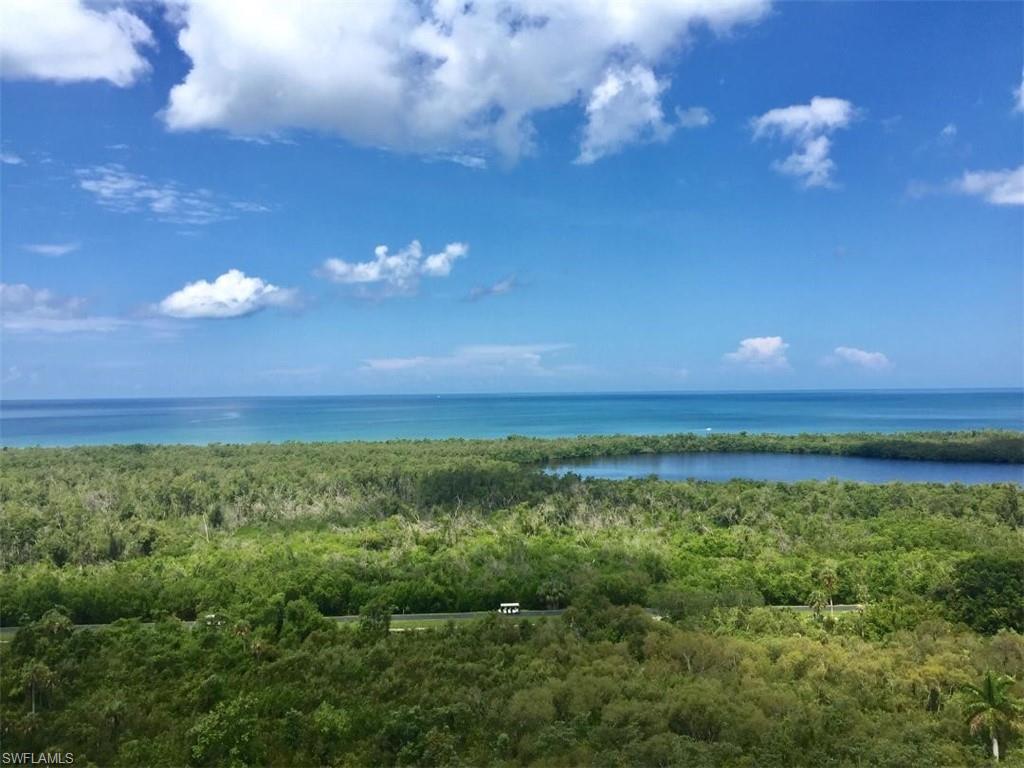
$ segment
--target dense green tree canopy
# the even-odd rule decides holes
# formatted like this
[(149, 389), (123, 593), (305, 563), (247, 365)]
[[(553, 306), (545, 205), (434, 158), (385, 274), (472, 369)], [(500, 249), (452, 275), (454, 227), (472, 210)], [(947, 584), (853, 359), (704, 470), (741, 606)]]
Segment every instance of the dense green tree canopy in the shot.
[[(969, 692), (988, 673), (1024, 681), (1024, 492), (1019, 486), (734, 482), (588, 481), (543, 473), (542, 462), (569, 457), (656, 450), (791, 450), (950, 459), (1019, 460), (1020, 437), (999, 432), (914, 436), (692, 436), (298, 445), (38, 449), (0, 452), (0, 624), (21, 628), (0, 642), (0, 724), (4, 749), (73, 751), (83, 765), (506, 765), (949, 766), (984, 764), (991, 745), (972, 729), (977, 707)], [(509, 599), (529, 608), (568, 608), (561, 617), (534, 622), (501, 616), (414, 631), (391, 618), (405, 612), (492, 610)], [(1010, 765), (1024, 751), (1012, 729), (999, 726), (1000, 749)], [(863, 603), (863, 610), (832, 614), (830, 604)], [(341, 625), (324, 617), (360, 613), (359, 621)], [(1023, 692), (1012, 680), (1002, 692), (1015, 702)], [(117, 622), (92, 631), (72, 625)], [(814, 605), (813, 614), (780, 607)]]

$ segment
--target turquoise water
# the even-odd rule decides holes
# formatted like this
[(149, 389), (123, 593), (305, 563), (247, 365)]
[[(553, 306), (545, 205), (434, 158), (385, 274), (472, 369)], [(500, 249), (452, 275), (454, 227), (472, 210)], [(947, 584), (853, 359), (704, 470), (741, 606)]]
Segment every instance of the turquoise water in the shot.
[(406, 438), (497, 437), (513, 434), (548, 437), (584, 434), (659, 434), (690, 431), (799, 433), (818, 432), (949, 430), (988, 428), (1024, 429), (1024, 393), (1020, 390), (916, 391), (745, 393), (385, 396), (24, 401), (0, 401), (0, 443), (7, 446), (137, 443), (237, 443), (295, 441), (371, 440)]
[(690, 479), (723, 482), (735, 478), (781, 482), (836, 479), (870, 483), (905, 482), (966, 483), (1016, 483), (1024, 486), (1024, 466), (1015, 465), (879, 459), (843, 456), (749, 453), (690, 453), (604, 457), (561, 464), (551, 470), (560, 474), (570, 472), (586, 477), (618, 480), (628, 478), (654, 476), (666, 480), (686, 480)]

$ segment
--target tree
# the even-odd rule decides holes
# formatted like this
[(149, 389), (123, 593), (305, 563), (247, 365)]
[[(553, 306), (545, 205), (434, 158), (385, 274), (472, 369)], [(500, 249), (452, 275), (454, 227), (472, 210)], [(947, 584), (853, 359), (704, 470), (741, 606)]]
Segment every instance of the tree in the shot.
[(871, 601), (871, 595), (869, 587), (864, 583), (860, 583), (856, 586), (855, 595), (857, 603), (862, 606), (868, 605)]
[(993, 759), (998, 762), (1000, 758), (999, 736), (1005, 733), (1024, 731), (1024, 703), (1009, 692), (1009, 688), (1015, 683), (1014, 679), (1007, 675), (996, 675), (990, 670), (986, 674), (979, 686), (967, 686), (965, 690), (968, 696), (966, 711), (969, 717), (969, 725), (972, 735), (985, 732), (991, 741)]
[(188, 732), (191, 745), (192, 763), (200, 765), (244, 765), (264, 762), (260, 737), (262, 733), (257, 712), (257, 699), (251, 695), (242, 695), (232, 700), (219, 703), (215, 708), (198, 719)]
[(23, 671), (21, 677), (21, 687), (27, 693), (30, 700), (32, 715), (36, 714), (38, 694), (45, 692), (53, 688), (56, 681), (56, 677), (52, 670), (44, 663), (37, 661), (32, 661)]
[(331, 622), (323, 617), (312, 602), (304, 598), (289, 601), (285, 607), (285, 618), (282, 631), (282, 642), (290, 642), (297, 645), (302, 643), (311, 633), (317, 630), (324, 630), (332, 628)]
[(825, 607), (828, 603), (828, 596), (822, 589), (815, 589), (810, 594), (808, 598), (808, 605), (812, 610), (816, 617), (820, 617)]
[(1003, 627), (1020, 632), (1024, 631), (1024, 557), (1018, 552), (996, 551), (975, 555), (957, 564), (954, 570), (951, 587), (942, 595), (955, 618), (967, 624), (977, 631), (987, 634), (993, 634)]
[(833, 561), (827, 560), (822, 565), (818, 571), (816, 580), (820, 589), (826, 596), (830, 614), (834, 613), (833, 597), (835, 593), (838, 582), (838, 577), (836, 565)]
[(359, 629), (361, 634), (369, 638), (377, 639), (389, 637), (391, 617), (394, 608), (385, 597), (375, 597), (362, 606), (360, 610)]
[(568, 586), (563, 579), (552, 577), (546, 580), (538, 587), (537, 594), (540, 599), (544, 602), (546, 608), (551, 609), (561, 608), (568, 600), (570, 591)]

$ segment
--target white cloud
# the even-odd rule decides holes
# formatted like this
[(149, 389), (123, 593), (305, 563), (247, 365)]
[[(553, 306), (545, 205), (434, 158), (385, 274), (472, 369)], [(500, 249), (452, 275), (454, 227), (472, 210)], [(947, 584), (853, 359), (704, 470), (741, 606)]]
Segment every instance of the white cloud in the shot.
[(320, 276), (339, 284), (371, 285), (376, 284), (383, 286), (386, 295), (408, 295), (416, 292), (421, 277), (445, 277), (449, 275), (455, 261), (466, 256), (468, 252), (468, 245), (460, 242), (448, 243), (442, 251), (425, 256), (420, 241), (414, 240), (406, 247), (392, 254), (386, 245), (379, 245), (374, 249), (375, 259), (364, 262), (349, 262), (336, 258), (327, 259), (318, 272)]
[(1024, 205), (1024, 164), (1014, 169), (1007, 169), (992, 171), (966, 171), (961, 178), (951, 184), (953, 191), (981, 198), (992, 205)]
[(88, 332), (109, 332), (121, 327), (126, 323), (118, 318), (88, 315), (86, 299), (78, 297), (62, 297), (46, 289), (35, 289), (25, 284), (0, 283), (0, 319), (5, 332), (36, 332), (59, 333)]
[(482, 170), (487, 168), (487, 161), (485, 158), (473, 155), (461, 153), (457, 153), (443, 156), (442, 159), (469, 168), (476, 170)]
[(789, 367), (786, 351), (790, 345), (778, 336), (770, 337), (755, 337), (743, 339), (736, 351), (724, 355), (724, 359), (728, 362), (742, 365), (761, 370), (781, 370)]
[(561, 372), (560, 368), (547, 366), (545, 356), (570, 348), (568, 344), (533, 344), (529, 345), (474, 345), (457, 348), (451, 355), (380, 358), (366, 360), (361, 370), (368, 372), (387, 373), (416, 371), (428, 373), (455, 371), (463, 373), (492, 374), (508, 373), (538, 375), (552, 375)]
[(948, 142), (955, 138), (958, 132), (957, 126), (952, 123), (948, 123), (940, 132), (940, 140)]
[(856, 110), (850, 102), (843, 99), (816, 96), (807, 104), (773, 109), (751, 121), (755, 139), (775, 136), (795, 143), (797, 149), (783, 161), (775, 163), (773, 167), (779, 172), (799, 178), (805, 187), (833, 187), (832, 176), (836, 166), (829, 156), (831, 144), (828, 134), (849, 125), (856, 118)]
[(49, 243), (27, 244), (22, 246), (23, 250), (39, 255), (50, 257), (58, 257), (66, 255), (79, 249), (80, 244), (76, 242), (71, 242), (67, 243)]
[(0, 152), (0, 163), (10, 165), (20, 165), (24, 163), (23, 159), (14, 153), (4, 152)]
[(805, 187), (830, 186), (835, 164), (828, 155), (831, 145), (830, 139), (825, 136), (819, 136), (804, 143), (802, 150), (794, 152), (784, 160), (775, 163), (773, 167), (781, 173), (801, 178)]
[(0, 9), (0, 19), (5, 31), (0, 37), (0, 70), (6, 79), (39, 79), (63, 82), (105, 80), (119, 87), (129, 86), (149, 70), (149, 63), (139, 54), (139, 49), (153, 44), (153, 37), (148, 27), (136, 16), (123, 8), (100, 9), (87, 7), (81, 0), (61, 0), (42, 5), (36, 0), (4, 0)]
[(644, 139), (657, 141), (667, 139), (674, 129), (665, 122), (659, 96), (668, 85), (667, 81), (659, 81), (650, 68), (638, 64), (627, 70), (617, 68), (609, 69), (602, 80), (593, 90), (586, 108), (587, 121), (577, 163), (590, 164), (604, 156), (617, 153), (626, 145)]
[(807, 140), (821, 134), (846, 126), (853, 119), (855, 112), (852, 104), (846, 100), (830, 97), (813, 97), (809, 104), (773, 109), (753, 121), (755, 137), (759, 138), (765, 135), (774, 135), (801, 140)]
[(708, 109), (698, 106), (685, 109), (676, 108), (676, 113), (678, 124), (682, 127), (686, 128), (705, 127), (709, 125), (714, 121), (714, 117)]
[(1014, 90), (1015, 101), (1014, 110), (1020, 112), (1024, 112), (1024, 72), (1022, 72), (1022, 83), (1016, 88)]
[[(421, 271), (423, 275), (434, 277), (445, 277), (449, 275), (453, 264), (457, 259), (465, 256), (468, 252), (468, 246), (462, 243), (452, 243), (447, 245), (442, 252), (428, 256), (422, 263)], [(415, 240), (414, 244), (418, 244)]]
[(448, 358), (418, 356), (414, 357), (379, 358), (366, 360), (361, 370), (377, 372), (403, 371), (430, 365), (443, 365), (445, 361), (454, 360), (454, 357)]
[(158, 313), (171, 317), (183, 319), (214, 318), (230, 318), (248, 315), (268, 307), (292, 306), (297, 303), (298, 293), (293, 289), (285, 289), (266, 282), (257, 277), (249, 277), (239, 270), (231, 269), (211, 282), (200, 280), (187, 284), (181, 289), (164, 298), (155, 308)]
[(25, 378), (25, 372), (18, 366), (14, 365), (12, 366), (8, 366), (0, 377), (0, 384), (7, 385), (23, 379)]
[(180, 7), (178, 44), (193, 64), (190, 73), (171, 92), (163, 118), (172, 130), (221, 129), (237, 135), (273, 136), (295, 128), (335, 133), (358, 144), (429, 154), (494, 150), (512, 160), (533, 148), (533, 117), (540, 112), (599, 97), (594, 89), (624, 76), (623, 95), (588, 114), (588, 142), (580, 157), (604, 155), (647, 131), (660, 91), (653, 70), (689, 41), (695, 28), (706, 25), (718, 34), (759, 18), (770, 8), (766, 0), (504, 0), (472, 4), (447, 0), (377, 0), (371, 3), (282, 3), (275, 0), (249, 0), (244, 15), (231, 3), (186, 2)]
[(247, 213), (264, 213), (268, 212), (272, 209), (264, 204), (248, 201), (233, 201), (229, 204), (233, 209)]
[(245, 213), (262, 212), (270, 209), (257, 203), (242, 201), (222, 201), (208, 189), (187, 189), (174, 182), (155, 182), (142, 175), (131, 172), (119, 164), (107, 164), (80, 169), (76, 172), (82, 189), (93, 194), (98, 204), (111, 210), (122, 212), (148, 212), (160, 221), (195, 226), (211, 224), (233, 218), (228, 209)]
[(487, 297), (507, 294), (519, 286), (519, 283), (516, 277), (512, 275), (490, 285), (482, 285), (474, 286), (467, 298), (471, 301), (476, 301)]
[(833, 355), (825, 360), (829, 363), (844, 362), (852, 365), (871, 370), (882, 370), (890, 367), (891, 363), (885, 354), (878, 352), (870, 352), (856, 348), (839, 346), (833, 350)]

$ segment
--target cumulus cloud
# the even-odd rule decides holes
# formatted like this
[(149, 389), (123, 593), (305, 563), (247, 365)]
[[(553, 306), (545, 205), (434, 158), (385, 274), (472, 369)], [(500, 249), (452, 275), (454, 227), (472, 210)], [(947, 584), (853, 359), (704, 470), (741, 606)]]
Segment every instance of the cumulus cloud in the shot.
[(164, 298), (155, 308), (158, 313), (170, 317), (182, 319), (217, 318), (229, 318), (249, 315), (268, 307), (295, 306), (298, 296), (297, 291), (278, 287), (257, 277), (249, 277), (239, 270), (231, 269), (211, 282), (200, 280), (187, 284), (181, 289)]
[(635, 64), (630, 70), (616, 68), (608, 70), (603, 79), (593, 90), (586, 108), (587, 121), (579, 155), (575, 161), (579, 164), (590, 164), (607, 155), (617, 153), (626, 145), (643, 139), (654, 140), (666, 140), (674, 129), (665, 122), (659, 96), (668, 85), (667, 81), (659, 81), (649, 67)]
[(724, 355), (724, 359), (728, 362), (741, 365), (760, 370), (781, 370), (790, 367), (786, 354), (789, 344), (784, 342), (782, 338), (778, 336), (770, 337), (754, 337), (741, 340), (737, 350)]
[(835, 164), (829, 156), (831, 145), (830, 134), (836, 130), (847, 127), (856, 117), (856, 108), (847, 100), (830, 97), (815, 97), (807, 104), (773, 109), (751, 121), (755, 139), (775, 137), (795, 143), (796, 149), (785, 160), (775, 163), (773, 167), (780, 173), (798, 178), (805, 187), (832, 187)]
[(318, 271), (319, 275), (335, 283), (362, 286), (380, 285), (385, 295), (408, 295), (416, 293), (421, 277), (445, 277), (449, 275), (455, 262), (468, 254), (468, 245), (460, 242), (449, 243), (438, 253), (425, 255), (421, 243), (415, 239), (409, 245), (392, 254), (387, 245), (379, 245), (374, 250), (375, 258), (365, 262), (349, 262), (336, 258), (327, 259)]
[(270, 209), (257, 203), (241, 201), (223, 201), (208, 189), (188, 189), (175, 182), (158, 182), (129, 171), (120, 164), (108, 164), (79, 169), (77, 173), (80, 188), (92, 194), (99, 205), (118, 212), (147, 212), (160, 221), (195, 226), (211, 224), (232, 218), (231, 210), (246, 213), (262, 212)]
[(847, 126), (855, 115), (852, 103), (845, 100), (831, 97), (814, 97), (809, 104), (773, 109), (753, 121), (755, 137), (759, 138), (765, 135), (779, 135), (786, 138), (804, 140)]
[(676, 113), (678, 124), (682, 127), (686, 128), (705, 127), (709, 125), (713, 122), (714, 118), (712, 114), (708, 109), (698, 106), (685, 109), (676, 108)]
[(361, 370), (368, 372), (385, 373), (416, 371), (431, 373), (454, 371), (487, 374), (514, 373), (518, 374), (547, 375), (558, 373), (561, 369), (546, 364), (546, 356), (567, 349), (570, 345), (560, 344), (497, 345), (471, 345), (457, 348), (451, 355), (379, 358), (366, 360)]
[(116, 330), (125, 324), (119, 318), (89, 315), (86, 300), (80, 297), (68, 297), (60, 296), (46, 289), (35, 289), (25, 284), (0, 283), (0, 323), (6, 332), (20, 332), (70, 333), (77, 332), (107, 332)]
[(954, 181), (951, 185), (952, 191), (981, 198), (992, 205), (1024, 205), (1024, 164), (1016, 168), (991, 171), (966, 171), (959, 180)]
[(1022, 73), (1022, 80), (1020, 85), (1014, 89), (1015, 104), (1014, 107), (1015, 111), (1024, 112), (1024, 73)]
[(520, 285), (516, 277), (512, 275), (490, 285), (480, 285), (474, 286), (467, 297), (468, 301), (477, 301), (487, 297), (504, 295), (510, 292)]
[(27, 244), (22, 246), (23, 249), (31, 253), (49, 257), (58, 257), (66, 255), (79, 249), (80, 244), (76, 242), (71, 242), (67, 243), (47, 243)]
[(872, 370), (882, 370), (888, 368), (891, 364), (887, 356), (880, 352), (870, 352), (856, 348), (839, 346), (834, 349), (832, 356), (825, 359), (829, 364), (840, 363), (847, 363), (862, 368)]
[(6, 152), (0, 152), (0, 163), (10, 165), (20, 165), (24, 162), (22, 158), (14, 153)]
[(720, 34), (761, 17), (769, 8), (768, 0), (643, 0), (612, 2), (585, 0), (497, 0), (480, 4), (443, 0), (379, 0), (354, 6), (348, 3), (282, 3), (275, 0), (249, 0), (244, 15), (231, 3), (185, 2), (180, 6), (178, 44), (193, 64), (185, 80), (172, 89), (163, 118), (172, 130), (221, 129), (237, 135), (274, 136), (293, 128), (331, 132), (359, 144), (429, 154), (481, 149), (513, 159), (532, 150), (535, 114), (585, 100), (587, 122), (580, 158), (593, 158), (617, 150), (625, 142), (651, 133), (657, 126), (661, 82), (653, 73), (669, 54), (688, 43), (697, 27), (705, 26)]
[(828, 137), (819, 136), (804, 143), (801, 149), (788, 156), (785, 160), (775, 163), (773, 167), (781, 173), (801, 178), (805, 187), (823, 186), (827, 187), (832, 185), (832, 175), (836, 166), (829, 156), (831, 143)]
[(89, 8), (80, 0), (63, 0), (41, 6), (37, 0), (4, 0), (2, 10), (3, 33), (0, 37), (0, 70), (6, 79), (38, 79), (62, 82), (105, 80), (119, 87), (129, 86), (149, 70), (149, 65), (139, 50), (154, 43), (152, 33), (139, 17), (122, 8)]

